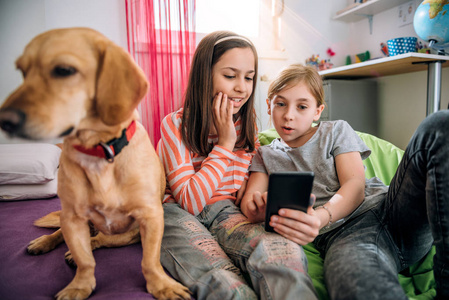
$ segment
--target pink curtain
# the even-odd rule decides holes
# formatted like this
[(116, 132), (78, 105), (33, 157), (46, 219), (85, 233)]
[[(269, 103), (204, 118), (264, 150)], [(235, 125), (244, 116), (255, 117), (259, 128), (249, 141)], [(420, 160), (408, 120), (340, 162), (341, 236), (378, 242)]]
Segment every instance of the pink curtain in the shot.
[(126, 0), (127, 29), (128, 41), (128, 50), (145, 73), (150, 83), (149, 92), (140, 105), (141, 120), (155, 146), (160, 138), (160, 125), (163, 117), (169, 113), (181, 107), (188, 79), (191, 61), (196, 46), (195, 37), (195, 0)]

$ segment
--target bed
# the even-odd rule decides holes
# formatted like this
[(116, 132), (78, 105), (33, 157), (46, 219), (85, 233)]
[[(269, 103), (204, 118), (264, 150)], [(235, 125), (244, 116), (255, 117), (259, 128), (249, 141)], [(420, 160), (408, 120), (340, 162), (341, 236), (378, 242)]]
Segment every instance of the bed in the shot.
[[(55, 229), (38, 228), (32, 225), (35, 220), (53, 211), (60, 210), (60, 201), (56, 194), (56, 180), (60, 149), (53, 144), (19, 144), (17, 145), (0, 145), (0, 283), (0, 300), (11, 300), (51, 299), (73, 279), (76, 271), (65, 263), (64, 254), (68, 249), (65, 244), (61, 244), (54, 250), (48, 253), (36, 256), (30, 255), (25, 250), (30, 241), (44, 234), (51, 234)], [(132, 299), (154, 299), (145, 289), (146, 284), (141, 270), (142, 248), (140, 244), (135, 244), (119, 248), (100, 249), (93, 251), (96, 262), (96, 288), (89, 299), (97, 300)]]
[[(73, 278), (75, 271), (65, 263), (64, 255), (68, 248), (64, 243), (49, 253), (37, 256), (27, 254), (26, 247), (30, 241), (44, 234), (53, 233), (53, 229), (39, 228), (32, 225), (34, 221), (50, 212), (60, 209), (60, 202), (56, 192), (56, 179), (60, 149), (52, 144), (18, 144), (16, 145), (0, 145), (0, 296), (1, 300), (42, 299), (52, 299), (56, 293), (66, 286)], [(97, 263), (95, 272), (97, 285), (90, 299), (103, 299), (107, 300), (122, 299), (155, 299), (145, 290), (145, 280), (141, 271), (142, 248), (140, 243), (124, 247), (94, 250), (94, 255)], [(368, 134), (358, 133), (374, 153), (365, 162), (367, 177), (376, 176), (389, 183), (404, 152), (391, 144)], [(433, 299), (436, 294), (432, 268), (433, 249), (423, 260), (401, 274), (398, 274), (401, 283), (411, 300)], [(319, 295), (320, 299), (329, 299), (323, 279), (322, 266), (323, 260), (315, 248), (310, 244), (304, 247), (309, 260), (309, 272)], [(259, 137), (262, 144), (267, 144), (277, 136), (275, 130), (268, 130), (261, 133)]]

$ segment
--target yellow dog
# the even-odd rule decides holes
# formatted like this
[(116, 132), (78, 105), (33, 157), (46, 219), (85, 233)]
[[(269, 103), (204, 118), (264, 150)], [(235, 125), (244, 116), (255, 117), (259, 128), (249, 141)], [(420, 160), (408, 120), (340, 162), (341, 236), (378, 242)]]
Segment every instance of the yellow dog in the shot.
[[(143, 249), (142, 270), (147, 283), (146, 289), (158, 299), (190, 299), (190, 294), (186, 288), (166, 275), (160, 263), (160, 251), (164, 224), (161, 200), (165, 189), (165, 176), (159, 160), (144, 128), (138, 121), (137, 106), (147, 92), (148, 84), (142, 71), (124, 50), (96, 31), (86, 28), (73, 28), (52, 30), (39, 35), (30, 42), (16, 62), (17, 68), (23, 73), (24, 81), (5, 101), (0, 110), (0, 127), (10, 135), (36, 140), (64, 137), (58, 177), (58, 194), (61, 200), (60, 226), (65, 241), (77, 266), (76, 275), (69, 285), (57, 294), (57, 299), (86, 299), (96, 287), (94, 274), (95, 262), (91, 249), (101, 246), (117, 246), (139, 241), (139, 230)], [(62, 241), (61, 233), (34, 240), (28, 250), (35, 253), (49, 251)], [(101, 232), (91, 243), (89, 221)]]

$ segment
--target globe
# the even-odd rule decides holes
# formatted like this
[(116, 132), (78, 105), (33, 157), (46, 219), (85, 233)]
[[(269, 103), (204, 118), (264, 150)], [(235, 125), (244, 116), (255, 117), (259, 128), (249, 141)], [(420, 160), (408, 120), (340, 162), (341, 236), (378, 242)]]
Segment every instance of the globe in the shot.
[(413, 23), (416, 34), (423, 40), (428, 42), (433, 39), (438, 44), (442, 44), (449, 43), (449, 0), (424, 0), (418, 7), (415, 13)]

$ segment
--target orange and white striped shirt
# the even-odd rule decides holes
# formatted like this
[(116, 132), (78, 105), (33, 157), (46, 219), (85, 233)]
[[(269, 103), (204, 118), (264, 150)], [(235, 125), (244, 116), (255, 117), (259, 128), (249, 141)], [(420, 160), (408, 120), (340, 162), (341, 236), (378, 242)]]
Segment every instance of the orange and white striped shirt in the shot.
[[(244, 180), (248, 178), (248, 171), (252, 158), (256, 151), (250, 152), (239, 149), (232, 152), (216, 144), (219, 136), (209, 136), (209, 140), (214, 146), (211, 152), (205, 157), (190, 151), (183, 142), (181, 136), (181, 125), (183, 108), (168, 115), (163, 119), (161, 127), (161, 138), (157, 147), (157, 152), (164, 166), (167, 180), (167, 187), (163, 202), (175, 202), (180, 204), (182, 208), (194, 215), (198, 215), (206, 205), (227, 199), (235, 201), (235, 192), (239, 190)], [(234, 124), (236, 128), (237, 136), (239, 136), (241, 123), (240, 117)], [(256, 148), (260, 145), (257, 139)]]

